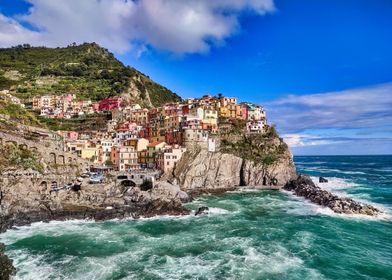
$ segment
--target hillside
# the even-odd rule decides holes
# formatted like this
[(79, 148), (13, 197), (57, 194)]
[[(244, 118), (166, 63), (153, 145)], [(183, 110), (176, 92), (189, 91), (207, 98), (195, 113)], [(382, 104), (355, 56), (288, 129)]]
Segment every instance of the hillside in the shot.
[(101, 100), (108, 97), (120, 95), (129, 101), (136, 101), (147, 107), (152, 106), (159, 106), (167, 102), (180, 100), (179, 96), (168, 89), (154, 82), (147, 76), (131, 67), (126, 67), (107, 50), (94, 43), (87, 43), (80, 45), (74, 44), (64, 48), (31, 47), (27, 45), (0, 49), (0, 89), (10, 89), (12, 94), (25, 100), (37, 95), (53, 94), (74, 93), (81, 99)]

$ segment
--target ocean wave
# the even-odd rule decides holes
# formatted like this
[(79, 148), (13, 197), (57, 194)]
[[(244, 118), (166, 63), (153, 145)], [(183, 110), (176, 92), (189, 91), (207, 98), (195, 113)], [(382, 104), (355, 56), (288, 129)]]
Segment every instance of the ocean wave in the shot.
[(338, 190), (342, 190), (360, 186), (359, 184), (349, 179), (347, 179), (336, 177), (326, 177), (328, 181), (329, 182), (323, 183), (318, 183), (319, 177), (314, 176), (310, 176), (313, 182), (321, 188), (332, 192)]
[(304, 165), (323, 165), (328, 163), (324, 161), (304, 162), (306, 161), (297, 161), (294, 163)]
[(362, 171), (350, 171), (333, 168), (329, 168), (321, 167), (323, 168), (315, 167), (308, 167), (303, 170), (305, 171), (314, 171), (322, 173), (335, 173), (351, 175), (365, 175), (368, 174)]
[[(27, 238), (38, 234), (41, 235), (60, 236), (64, 234), (64, 232), (71, 233), (80, 231), (81, 226), (96, 223), (92, 220), (68, 220), (66, 221), (60, 221), (40, 222), (36, 222), (29, 225), (19, 226), (13, 228), (0, 235), (0, 241), (6, 244), (9, 244), (17, 240)], [(97, 234), (98, 232), (93, 233)]]
[(44, 255), (39, 255), (31, 254), (26, 250), (16, 250), (8, 253), (13, 260), (14, 264), (18, 269), (17, 274), (13, 279), (17, 280), (21, 280), (50, 279), (64, 279), (59, 271), (57, 271), (56, 266), (48, 263), (44, 261)]

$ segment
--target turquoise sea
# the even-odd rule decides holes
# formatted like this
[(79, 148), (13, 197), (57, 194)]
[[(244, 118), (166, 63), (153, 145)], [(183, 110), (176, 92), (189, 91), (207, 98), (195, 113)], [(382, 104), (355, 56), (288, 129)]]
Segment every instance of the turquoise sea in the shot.
[(166, 217), (148, 219), (104, 222), (78, 221), (39, 223), (8, 231), (0, 236), (0, 242), (7, 244), (7, 254), (13, 258), (18, 271), (16, 279), (379, 279), (392, 279), (392, 156), (316, 156), (310, 157), (296, 157), (295, 161), (300, 172), (316, 176), (328, 177), (330, 183), (322, 184), (327, 190), (377, 205), (385, 212), (377, 218), (352, 217), (334, 214), (329, 210), (309, 203), (288, 193), (272, 191), (239, 191), (217, 196), (203, 196), (187, 206), (192, 209), (205, 205), (210, 206), (211, 214), (203, 216), (191, 216), (178, 218)]

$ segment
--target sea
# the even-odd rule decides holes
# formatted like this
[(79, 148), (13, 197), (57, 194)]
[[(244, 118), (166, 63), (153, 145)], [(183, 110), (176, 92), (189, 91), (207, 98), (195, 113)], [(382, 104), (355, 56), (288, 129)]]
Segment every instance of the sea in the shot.
[(331, 192), (375, 205), (384, 212), (378, 217), (369, 217), (334, 214), (331, 210), (310, 203), (287, 192), (241, 190), (219, 195), (205, 195), (186, 205), (194, 211), (201, 206), (209, 206), (210, 214), (201, 216), (169, 217), (170, 216), (133, 220), (114, 220), (102, 222), (76, 221), (37, 223), (10, 230), (0, 235), (0, 241), (7, 245), (6, 253), (13, 259), (18, 271), (15, 279), (283, 279), (392, 279), (392, 156), (299, 156), (294, 158), (298, 171), (317, 180), (321, 175), (330, 181), (320, 185)]

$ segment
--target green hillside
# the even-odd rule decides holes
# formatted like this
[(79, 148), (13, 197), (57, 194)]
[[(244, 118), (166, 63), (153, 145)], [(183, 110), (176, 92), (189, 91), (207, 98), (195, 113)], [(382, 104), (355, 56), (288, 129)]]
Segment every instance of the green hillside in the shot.
[(156, 83), (132, 67), (126, 67), (107, 50), (94, 43), (86, 43), (81, 45), (74, 44), (64, 48), (31, 47), (26, 45), (9, 48), (0, 49), (0, 89), (10, 89), (12, 94), (25, 100), (37, 95), (53, 94), (74, 93), (81, 99), (99, 100), (113, 96), (122, 95), (128, 100), (138, 102), (145, 106), (158, 106), (164, 103), (181, 100), (179, 96), (168, 89)]

